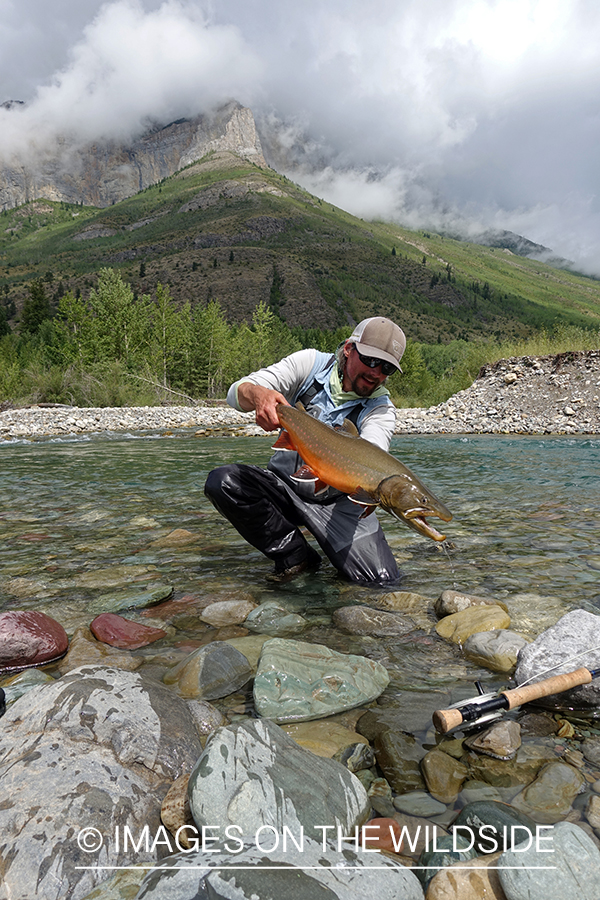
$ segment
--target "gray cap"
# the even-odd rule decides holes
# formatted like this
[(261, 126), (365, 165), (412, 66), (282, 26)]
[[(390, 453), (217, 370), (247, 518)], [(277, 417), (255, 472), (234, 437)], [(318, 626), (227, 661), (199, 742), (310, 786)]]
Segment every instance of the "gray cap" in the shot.
[(368, 356), (379, 358), (392, 364), (402, 371), (399, 364), (406, 347), (406, 338), (402, 329), (390, 320), (384, 317), (372, 317), (361, 321), (356, 327), (348, 340), (355, 344), (359, 353)]

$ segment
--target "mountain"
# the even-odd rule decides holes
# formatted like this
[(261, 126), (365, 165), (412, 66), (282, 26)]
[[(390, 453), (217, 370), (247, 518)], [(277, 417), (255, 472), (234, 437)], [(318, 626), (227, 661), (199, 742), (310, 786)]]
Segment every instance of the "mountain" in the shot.
[[(157, 283), (168, 284), (175, 301), (204, 306), (213, 298), (219, 301), (231, 322), (250, 321), (255, 307), (261, 300), (292, 327), (331, 329), (349, 325), (369, 315), (387, 315), (400, 323), (412, 338), (427, 342), (525, 336), (557, 324), (600, 327), (600, 283), (516, 254), (512, 250), (453, 240), (447, 236), (361, 220), (315, 197), (265, 165), (249, 114), (236, 104), (216, 123), (173, 123), (166, 131), (174, 137), (172, 153), (158, 153), (165, 166), (177, 163), (179, 171), (122, 199), (92, 206), (66, 200), (37, 199), (0, 213), (0, 301), (7, 310), (10, 327), (18, 329), (20, 311), (31, 281), (40, 278), (53, 305), (67, 289), (87, 297), (101, 267), (118, 268), (137, 294), (153, 293)], [(107, 164), (102, 180), (60, 182), (99, 191), (98, 184), (131, 191), (135, 177), (114, 178)], [(186, 166), (183, 147), (206, 150), (202, 157)], [(140, 146), (147, 148), (160, 139), (164, 128), (145, 137)], [(156, 178), (163, 169), (149, 162), (144, 171)], [(130, 158), (128, 172), (141, 171)]]
[[(230, 151), (261, 166), (266, 166), (252, 112), (234, 101), (210, 114), (189, 119), (181, 119), (164, 126), (156, 126), (129, 144), (109, 141), (81, 146), (69, 144), (64, 138), (53, 151), (39, 154), (34, 161), (26, 163), (15, 160), (5, 161), (0, 170), (0, 209), (10, 209), (32, 201), (42, 199), (72, 203), (82, 203), (87, 206), (105, 207), (125, 199), (169, 176), (211, 152)], [(1, 105), (7, 109), (17, 109), (24, 105), (18, 101), (9, 101)]]

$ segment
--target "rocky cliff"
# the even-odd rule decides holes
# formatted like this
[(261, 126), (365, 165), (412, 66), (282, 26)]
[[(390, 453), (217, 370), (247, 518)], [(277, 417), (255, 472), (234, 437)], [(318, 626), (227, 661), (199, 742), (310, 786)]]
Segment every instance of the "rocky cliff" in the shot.
[(210, 152), (230, 151), (260, 166), (266, 166), (251, 110), (232, 102), (210, 115), (178, 120), (165, 126), (153, 129), (128, 145), (107, 141), (76, 148), (63, 140), (53, 152), (37, 158), (34, 163), (23, 164), (15, 160), (0, 163), (0, 209), (9, 209), (39, 198), (101, 207), (105, 207), (133, 195), (201, 158)]

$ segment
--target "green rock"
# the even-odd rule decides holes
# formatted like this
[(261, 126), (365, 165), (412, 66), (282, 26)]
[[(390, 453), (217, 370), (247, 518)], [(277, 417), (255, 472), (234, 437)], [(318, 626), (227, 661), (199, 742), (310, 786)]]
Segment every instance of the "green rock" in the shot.
[(365, 657), (339, 653), (319, 644), (274, 638), (264, 644), (254, 682), (254, 700), (256, 709), (260, 715), (281, 722), (317, 719), (365, 704), (377, 698), (389, 684), (389, 675), (382, 665)]
[[(432, 849), (423, 851), (419, 859), (420, 869), (415, 869), (415, 873), (423, 885), (427, 887), (430, 881), (440, 869), (449, 866), (458, 861), (475, 859), (476, 853), (475, 849), (467, 849), (471, 841), (458, 835), (439, 836), (435, 841)], [(456, 846), (456, 851), (452, 848)]]
[(267, 634), (274, 637), (287, 637), (299, 633), (306, 628), (307, 622), (301, 615), (291, 612), (275, 600), (268, 600), (259, 605), (249, 613), (243, 624), (248, 630), (258, 633)]
[[(535, 834), (536, 824), (530, 817), (505, 803), (494, 801), (476, 801), (469, 804), (463, 808), (453, 823), (454, 827), (462, 827), (470, 829), (475, 837), (475, 850), (481, 855), (512, 848), (511, 840), (513, 836), (517, 845), (527, 836), (526, 832)], [(506, 829), (507, 843), (504, 847), (504, 829)], [(491, 841), (497, 841), (498, 847), (493, 847)], [(480, 832), (484, 826), (488, 826), (484, 832)]]
[(378, 764), (387, 780), (395, 792), (401, 794), (416, 790), (425, 790), (425, 783), (421, 774), (419, 763), (425, 755), (425, 751), (412, 735), (388, 731), (377, 736), (374, 746)]
[(225, 697), (235, 692), (249, 680), (252, 674), (252, 669), (243, 654), (225, 642), (214, 641), (194, 651), (172, 669), (167, 672), (163, 679), (166, 684), (177, 684), (179, 694), (185, 698), (210, 700)]
[(526, 843), (502, 854), (498, 861), (500, 882), (508, 900), (597, 900), (599, 895), (598, 878), (600, 871), (600, 851), (583, 829), (569, 822), (558, 822), (553, 829), (542, 833), (544, 838), (551, 837), (551, 841), (546, 840), (540, 844), (540, 849), (554, 852), (537, 852), (535, 836), (530, 848), (526, 848)]
[(408, 814), (427, 818), (443, 814), (446, 810), (446, 805), (432, 797), (429, 793), (422, 791), (414, 791), (397, 796), (393, 801), (396, 809), (401, 812)]
[(5, 693), (5, 702), (7, 708), (31, 689), (40, 685), (52, 683), (55, 679), (50, 675), (38, 669), (29, 669), (18, 674), (2, 682), (1, 685)]
[(515, 668), (519, 651), (530, 642), (523, 636), (506, 629), (501, 630), (480, 632), (470, 636), (465, 643), (463, 650), (465, 656), (475, 662), (494, 671), (501, 672), (510, 672)]
[(510, 760), (499, 760), (470, 751), (463, 756), (462, 761), (469, 767), (470, 777), (475, 780), (483, 781), (495, 787), (503, 788), (529, 784), (545, 764), (555, 757), (552, 750), (542, 745), (524, 744), (519, 749), (515, 757)]

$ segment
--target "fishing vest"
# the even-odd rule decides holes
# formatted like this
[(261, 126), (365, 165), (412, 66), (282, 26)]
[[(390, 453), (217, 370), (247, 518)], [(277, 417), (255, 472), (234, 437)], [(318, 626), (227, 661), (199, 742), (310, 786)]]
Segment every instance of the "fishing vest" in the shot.
[[(344, 419), (348, 419), (360, 430), (365, 415), (376, 407), (389, 405), (390, 401), (387, 396), (349, 400), (339, 406), (335, 405), (331, 394), (330, 379), (333, 366), (337, 364), (335, 356), (316, 350), (316, 358), (309, 375), (291, 400), (292, 405), (300, 401), (309, 414), (333, 427), (342, 426)], [(318, 495), (314, 495), (314, 485), (310, 482), (298, 482), (291, 480), (290, 476), (300, 468), (302, 461), (299, 454), (288, 451), (276, 451), (268, 463), (268, 468), (284, 479), (302, 499), (319, 503), (330, 503), (340, 496), (340, 492), (331, 487)]]

